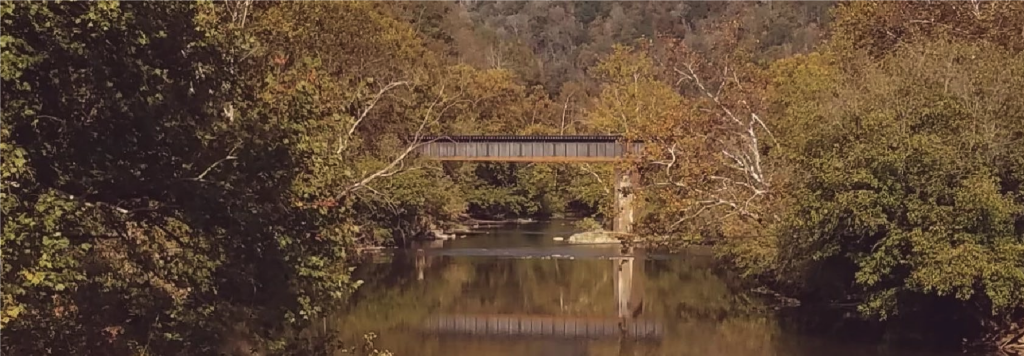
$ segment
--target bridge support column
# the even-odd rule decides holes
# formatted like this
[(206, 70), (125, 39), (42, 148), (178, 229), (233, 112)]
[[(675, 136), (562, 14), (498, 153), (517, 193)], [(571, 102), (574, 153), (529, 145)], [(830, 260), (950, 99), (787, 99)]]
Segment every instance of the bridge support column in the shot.
[(616, 214), (613, 223), (613, 231), (617, 233), (632, 233), (634, 220), (635, 201), (635, 195), (632, 191), (635, 185), (639, 183), (639, 175), (636, 171), (628, 170), (616, 169), (615, 174), (615, 204)]

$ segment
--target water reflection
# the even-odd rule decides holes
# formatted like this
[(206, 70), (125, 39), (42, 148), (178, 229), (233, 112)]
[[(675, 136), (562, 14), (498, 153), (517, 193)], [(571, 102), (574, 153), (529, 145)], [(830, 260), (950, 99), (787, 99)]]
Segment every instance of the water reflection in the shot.
[[(331, 332), (354, 341), (370, 330), (380, 335), (376, 345), (400, 355), (720, 355), (913, 355), (905, 352), (892, 352), (864, 345), (848, 345), (788, 333), (751, 297), (739, 291), (723, 274), (715, 272), (708, 257), (650, 258), (624, 256), (617, 246), (575, 246), (553, 241), (551, 237), (571, 234), (562, 226), (535, 227), (531, 230), (498, 231), (486, 236), (448, 242), (440, 248), (396, 254), (388, 260), (363, 265), (356, 274), (366, 282), (350, 304), (329, 321)], [(638, 331), (624, 334), (608, 331), (622, 317), (630, 319)]]

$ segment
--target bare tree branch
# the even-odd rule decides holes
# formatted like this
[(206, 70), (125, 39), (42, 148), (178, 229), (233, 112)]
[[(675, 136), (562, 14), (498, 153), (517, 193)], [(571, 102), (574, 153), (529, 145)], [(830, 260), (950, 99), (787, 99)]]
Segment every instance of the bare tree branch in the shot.
[[(460, 98), (463, 94), (462, 90), (458, 94), (451, 98), (444, 97), (445, 85), (441, 85), (439, 89), (438, 96), (427, 108), (426, 112), (409, 145), (386, 165), (379, 170), (366, 176), (358, 182), (346, 188), (338, 195), (337, 200), (362, 188), (368, 187), (371, 182), (377, 179), (392, 176), (401, 172), (408, 171), (405, 167), (405, 160), (410, 154), (425, 145), (438, 141), (438, 139), (423, 141), (425, 130), (430, 126), (436, 124), (441, 120), (448, 109), (461, 102), (466, 102), (469, 100), (454, 100)], [(444, 107), (434, 116), (434, 109), (439, 106)]]
[(565, 129), (565, 120), (569, 102), (572, 98), (575, 93), (571, 92), (567, 97), (563, 106), (563, 109), (561, 119), (560, 134), (564, 135)]
[(196, 177), (195, 177), (190, 180), (202, 181), (206, 175), (210, 173), (216, 167), (226, 161), (238, 159), (234, 155), (237, 150), (241, 145), (241, 141), (233, 147), (225, 157), (215, 162), (204, 170), (203, 172)]
[(369, 113), (387, 92), (399, 86), (403, 86), (410, 83), (406, 81), (400, 81), (396, 82), (392, 82), (384, 86), (377, 94), (372, 97), (366, 107), (362, 110), (354, 123), (348, 130), (346, 135), (339, 138), (338, 148), (336, 154), (340, 155), (346, 147), (352, 136), (358, 127), (368, 115)]
[(665, 170), (666, 176), (672, 177), (671, 169), (675, 166), (677, 160), (677, 156), (676, 152), (677, 148), (677, 144), (674, 143), (671, 147), (667, 150), (671, 157), (671, 160), (667, 161), (657, 161), (653, 162), (654, 164), (663, 165), (665, 166)]
[[(746, 118), (742, 118), (721, 100), (721, 95), (729, 81), (738, 86), (742, 86), (735, 71), (727, 67), (723, 69), (722, 76), (727, 79), (717, 86), (713, 92), (700, 77), (692, 65), (686, 65), (685, 70), (673, 68), (682, 78), (676, 83), (681, 83), (686, 80), (692, 81), (701, 94), (710, 100), (726, 124), (727, 135), (712, 139), (722, 147), (718, 150), (724, 160), (722, 164), (725, 175), (711, 175), (707, 177), (708, 182), (718, 187), (711, 190), (703, 190), (689, 187), (683, 182), (674, 178), (672, 168), (677, 165), (677, 146), (674, 145), (667, 150), (670, 159), (653, 163), (665, 166), (665, 174), (669, 181), (658, 185), (688, 188), (707, 199), (696, 201), (695, 213), (685, 215), (672, 225), (673, 228), (686, 221), (697, 217), (711, 209), (719, 207), (727, 207), (732, 211), (725, 216), (738, 215), (760, 220), (761, 216), (752, 209), (753, 203), (769, 194), (770, 181), (763, 168), (763, 159), (760, 154), (761, 142), (759, 135), (762, 130), (774, 141), (774, 136), (762, 120), (745, 101), (739, 102), (752, 112)], [(711, 114), (715, 111), (704, 111)]]
[(232, 22), (240, 26), (244, 27), (249, 14), (249, 11), (252, 6), (253, 0), (242, 0), (238, 1), (232, 1), (228, 7), (230, 13), (232, 18)]
[(606, 194), (611, 194), (610, 190), (605, 183), (598, 173), (591, 169), (590, 164), (583, 164), (581, 167), (582, 170), (594, 176)]

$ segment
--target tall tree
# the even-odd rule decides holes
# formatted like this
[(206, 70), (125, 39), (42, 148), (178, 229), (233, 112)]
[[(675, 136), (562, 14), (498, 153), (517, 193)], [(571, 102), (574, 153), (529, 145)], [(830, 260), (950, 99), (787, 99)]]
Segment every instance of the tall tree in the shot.
[(841, 7), (831, 45), (821, 53), (784, 61), (776, 66), (773, 100), (780, 118), (776, 132), (780, 138), (779, 155), (794, 172), (790, 208), (772, 241), (759, 241), (778, 253), (763, 253), (751, 265), (795, 283), (802, 292), (827, 300), (854, 299), (863, 313), (905, 327), (935, 331), (936, 327), (1004, 346), (1019, 341), (1023, 304), (1017, 291), (1024, 289), (1024, 202), (1020, 195), (1023, 160), (1020, 154), (1022, 109), (1014, 96), (1023, 89), (1024, 68), (1018, 43), (999, 34), (1022, 29), (1017, 21), (987, 23), (1017, 5), (1003, 4), (901, 4), (867, 3)]

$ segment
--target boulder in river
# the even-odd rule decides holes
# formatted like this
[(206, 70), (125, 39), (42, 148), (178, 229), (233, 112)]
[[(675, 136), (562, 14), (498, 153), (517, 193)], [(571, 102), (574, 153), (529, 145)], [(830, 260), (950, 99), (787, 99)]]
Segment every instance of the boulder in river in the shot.
[(437, 229), (429, 231), (429, 235), (435, 240), (450, 240), (456, 238), (456, 235), (452, 234), (446, 234), (444, 231)]
[(595, 230), (586, 232), (574, 234), (567, 239), (568, 243), (591, 244), (605, 244), (620, 243), (620, 240), (616, 237), (614, 233), (602, 230)]

